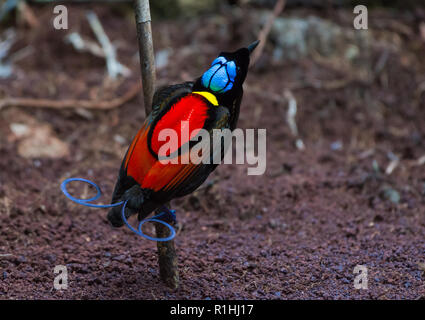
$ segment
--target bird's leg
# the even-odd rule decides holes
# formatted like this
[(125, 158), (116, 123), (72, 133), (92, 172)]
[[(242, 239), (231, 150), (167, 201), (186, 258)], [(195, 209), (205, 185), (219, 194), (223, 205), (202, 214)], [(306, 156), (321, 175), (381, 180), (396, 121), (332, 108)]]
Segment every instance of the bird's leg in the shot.
[(177, 222), (175, 211), (176, 210), (171, 210), (166, 207), (167, 206), (162, 206), (158, 211), (162, 212), (157, 216), (157, 219), (162, 220), (162, 221), (171, 223), (176, 224)]

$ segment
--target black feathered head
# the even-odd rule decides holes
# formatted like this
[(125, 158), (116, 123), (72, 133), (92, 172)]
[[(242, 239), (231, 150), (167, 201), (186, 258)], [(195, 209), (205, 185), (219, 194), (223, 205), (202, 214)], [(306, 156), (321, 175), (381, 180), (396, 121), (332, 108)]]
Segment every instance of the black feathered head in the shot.
[(226, 94), (235, 89), (240, 89), (247, 75), (250, 55), (260, 41), (257, 40), (246, 48), (242, 48), (234, 52), (223, 52), (212, 62), (211, 67), (200, 77), (200, 84), (211, 92), (216, 95)]

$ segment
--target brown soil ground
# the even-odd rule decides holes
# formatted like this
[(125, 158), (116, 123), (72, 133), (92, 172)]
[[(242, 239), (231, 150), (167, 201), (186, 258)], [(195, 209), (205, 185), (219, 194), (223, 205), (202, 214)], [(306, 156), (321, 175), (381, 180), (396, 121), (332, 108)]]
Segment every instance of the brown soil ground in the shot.
[[(178, 290), (170, 290), (160, 282), (157, 266), (156, 244), (138, 237), (126, 229), (111, 229), (106, 220), (106, 210), (82, 207), (66, 199), (59, 189), (60, 182), (69, 177), (84, 177), (99, 183), (108, 203), (123, 154), (144, 119), (142, 99), (138, 98), (110, 111), (91, 110), (87, 112), (23, 107), (3, 108), (0, 113), (0, 298), (5, 299), (355, 299), (417, 299), (425, 297), (425, 165), (417, 162), (425, 153), (424, 44), (414, 14), (398, 15), (380, 10), (370, 13), (370, 27), (397, 37), (402, 51), (389, 51), (383, 70), (371, 82), (349, 81), (335, 88), (308, 85), (308, 78), (324, 82), (346, 78), (347, 74), (308, 59), (267, 67), (268, 49), (259, 65), (249, 72), (239, 123), (241, 128), (267, 128), (267, 170), (264, 176), (246, 176), (246, 165), (222, 165), (213, 173), (205, 186), (192, 195), (172, 202), (182, 228), (175, 241), (178, 252), (181, 284)], [(62, 39), (70, 31), (54, 31), (51, 26), (52, 8), (35, 8), (39, 28), (19, 27), (14, 52), (29, 45), (35, 50), (31, 55), (16, 62), (17, 73), (9, 80), (0, 80), (0, 97), (28, 97), (60, 100), (68, 98), (109, 100), (122, 94), (139, 80), (136, 36), (131, 11), (95, 8), (108, 34), (117, 46), (119, 60), (133, 71), (131, 77), (119, 82), (106, 81), (104, 60), (71, 49)], [(153, 24), (156, 50), (173, 47), (168, 66), (158, 72), (159, 83), (177, 83), (197, 77), (219, 51), (245, 45), (255, 37), (245, 19), (234, 19), (228, 14), (183, 21), (160, 21)], [(9, 128), (12, 123), (32, 122), (50, 125), (56, 135), (70, 146), (70, 155), (57, 159), (28, 159), (18, 155), (18, 140)], [(287, 100), (279, 102), (265, 97), (290, 87), (298, 103), (297, 124), (306, 149), (298, 150), (286, 121)], [(70, 29), (93, 38), (84, 16), (84, 6), (70, 8)], [(54, 267), (59, 264), (68, 265), (69, 288), (61, 292), (53, 289)], [(368, 290), (355, 290), (353, 269), (359, 264), (368, 266)], [(321, 15), (342, 24), (351, 25), (351, 13), (341, 9)], [(400, 157), (400, 163), (391, 174), (385, 174), (390, 151)], [(383, 50), (371, 56), (372, 66), (379, 63)], [(330, 148), (336, 140), (343, 145), (338, 151)], [(389, 201), (397, 192), (400, 198)]]

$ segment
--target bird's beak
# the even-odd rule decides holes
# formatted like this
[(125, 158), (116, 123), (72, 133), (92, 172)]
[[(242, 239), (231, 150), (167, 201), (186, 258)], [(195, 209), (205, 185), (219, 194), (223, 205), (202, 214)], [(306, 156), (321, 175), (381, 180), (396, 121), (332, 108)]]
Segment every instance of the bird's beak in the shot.
[(258, 45), (260, 42), (261, 41), (257, 40), (255, 41), (248, 46), (247, 48), (250, 54), (251, 54)]

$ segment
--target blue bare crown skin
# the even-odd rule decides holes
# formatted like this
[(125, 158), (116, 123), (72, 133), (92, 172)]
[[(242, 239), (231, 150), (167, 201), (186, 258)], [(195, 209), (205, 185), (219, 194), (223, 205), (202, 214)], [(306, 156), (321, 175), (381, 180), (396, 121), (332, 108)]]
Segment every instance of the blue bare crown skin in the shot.
[(236, 76), (236, 65), (234, 61), (227, 61), (227, 59), (221, 56), (214, 60), (212, 64), (210, 69), (205, 72), (202, 77), (202, 82), (203, 86), (209, 89), (214, 92), (218, 93), (222, 93), (231, 90), (233, 86)]

